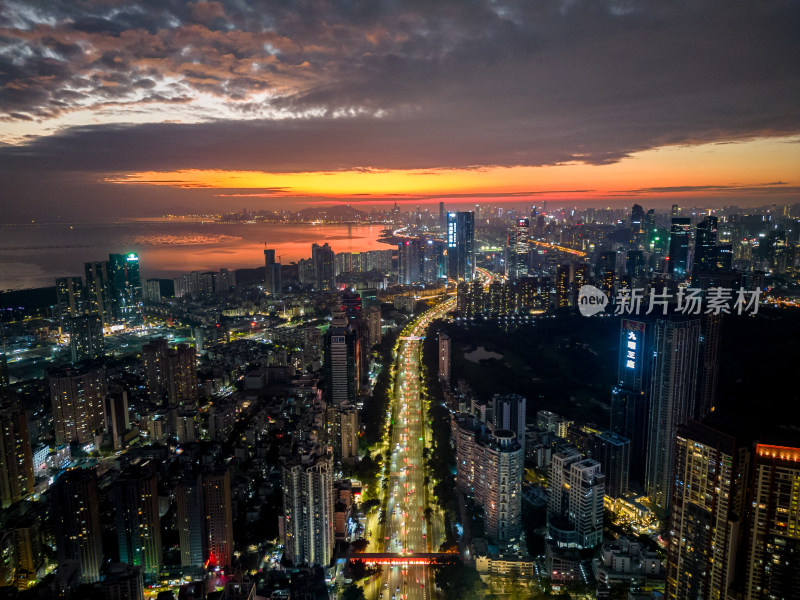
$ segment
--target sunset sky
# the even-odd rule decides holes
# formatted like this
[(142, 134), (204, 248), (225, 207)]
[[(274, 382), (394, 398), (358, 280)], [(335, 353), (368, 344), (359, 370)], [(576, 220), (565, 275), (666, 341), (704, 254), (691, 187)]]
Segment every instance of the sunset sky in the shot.
[(759, 0), (749, 2), (597, 0), (244, 1), (210, 2), (83, 0), (5, 0), (0, 8), (0, 221), (126, 215), (157, 215), (166, 211), (295, 208), (326, 202), (370, 203), (380, 200), (461, 203), (487, 201), (617, 204), (755, 205), (800, 202), (800, 3)]

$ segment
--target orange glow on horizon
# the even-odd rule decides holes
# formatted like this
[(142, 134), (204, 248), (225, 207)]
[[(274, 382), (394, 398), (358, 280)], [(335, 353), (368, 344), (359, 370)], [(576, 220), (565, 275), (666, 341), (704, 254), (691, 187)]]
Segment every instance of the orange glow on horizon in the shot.
[(167, 186), (188, 189), (220, 189), (219, 196), (276, 198), (301, 196), (369, 201), (388, 198), (409, 199), (454, 195), (468, 197), (472, 194), (489, 198), (522, 201), (528, 197), (570, 199), (623, 199), (627, 197), (678, 197), (687, 196), (717, 198), (749, 196), (766, 198), (795, 193), (800, 184), (800, 138), (766, 138), (734, 143), (663, 147), (634, 154), (615, 163), (604, 165), (576, 163), (538, 167), (489, 167), (468, 169), (371, 170), (289, 173), (190, 169), (164, 172), (132, 172), (106, 178), (106, 182), (119, 184)]

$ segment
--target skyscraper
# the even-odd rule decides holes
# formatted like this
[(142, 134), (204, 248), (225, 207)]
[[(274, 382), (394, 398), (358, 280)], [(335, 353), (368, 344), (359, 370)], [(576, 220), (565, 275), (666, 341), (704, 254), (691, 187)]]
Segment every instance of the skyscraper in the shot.
[(70, 338), (69, 345), (71, 362), (75, 363), (85, 360), (98, 360), (103, 358), (105, 353), (103, 326), (100, 316), (93, 314), (66, 318), (66, 328)]
[(735, 574), (736, 555), (744, 536), (743, 522), (747, 503), (749, 448), (738, 443), (735, 437), (706, 425), (691, 420), (677, 428), (675, 452), (675, 474), (669, 522), (670, 542), (668, 549), (667, 574), (665, 596), (670, 599), (693, 600), (697, 598), (726, 598)]
[(498, 429), (492, 433), (490, 437), (480, 438), (474, 447), (476, 471), (475, 480), (475, 499), (484, 509), (487, 536), (491, 541), (500, 545), (518, 543), (522, 527), (522, 480), (524, 464), (524, 447), (517, 441), (515, 433), (509, 430)]
[(141, 567), (146, 581), (151, 582), (157, 580), (162, 556), (160, 516), (158, 502), (158, 491), (157, 470), (155, 464), (149, 461), (135, 463), (126, 468), (115, 482), (112, 490), (112, 494), (116, 507), (116, 530), (118, 541), (120, 560), (130, 565)]
[(86, 285), (85, 308), (87, 314), (100, 315), (104, 328), (114, 323), (116, 310), (109, 277), (109, 262), (102, 261), (100, 262), (85, 262)]
[(673, 217), (671, 226), (670, 235), (668, 270), (673, 277), (675, 281), (682, 281), (688, 276), (688, 266), (689, 244), (691, 229), (691, 220), (687, 218)]
[(514, 226), (509, 233), (507, 241), (506, 262), (506, 276), (511, 279), (526, 277), (528, 275), (529, 259), (529, 243), (528, 245), (530, 222), (528, 218), (517, 219)]
[(33, 462), (26, 413), (17, 407), (0, 408), (0, 505), (4, 508), (32, 494), (34, 489)]
[(718, 254), (716, 249), (717, 237), (717, 225), (718, 219), (714, 216), (707, 216), (704, 220), (697, 224), (696, 229), (695, 249), (693, 265), (693, 272), (705, 272), (717, 270), (717, 262)]
[(638, 249), (642, 244), (644, 232), (644, 227), (645, 215), (643, 207), (637, 204), (634, 204), (631, 212), (630, 226), (632, 235), (631, 246), (634, 249)]
[(800, 598), (800, 484), (800, 447), (793, 447), (758, 444), (755, 451), (754, 472), (752, 481), (750, 529), (748, 533), (747, 576), (745, 597), (749, 599)]
[(226, 466), (208, 470), (203, 476), (203, 495), (205, 506), (206, 525), (208, 556), (209, 565), (224, 567), (233, 565), (233, 540), (232, 503), (230, 479), (230, 471)]
[(605, 476), (605, 495), (615, 498), (620, 498), (627, 494), (629, 489), (631, 443), (629, 439), (609, 431), (607, 431), (593, 437), (592, 442), (592, 456), (600, 463), (602, 472)]
[(85, 306), (84, 290), (82, 285), (82, 281), (80, 277), (66, 277), (56, 279), (56, 289), (58, 309), (58, 315), (63, 324), (68, 317), (76, 317), (84, 314)]
[(51, 502), (51, 512), (59, 563), (69, 560), (76, 560), (80, 568), (82, 581), (89, 584), (98, 580), (103, 557), (102, 538), (100, 519), (97, 473), (95, 469), (70, 469), (58, 478), (49, 491)]
[(203, 568), (208, 556), (208, 537), (206, 531), (206, 511), (203, 493), (203, 477), (198, 471), (191, 471), (183, 476), (175, 488), (176, 518), (176, 527), (178, 531), (182, 566), (199, 570)]
[(354, 462), (358, 455), (360, 425), (359, 412), (353, 407), (345, 407), (338, 411), (337, 419), (338, 417), (337, 453), (339, 458), (344, 462)]
[(326, 242), (323, 246), (316, 244), (312, 244), (312, 256), (311, 258), (313, 266), (315, 279), (315, 286), (317, 290), (330, 290), (335, 288), (334, 273), (334, 252)]
[(326, 381), (326, 396), (329, 402), (337, 407), (344, 403), (355, 405), (360, 386), (361, 358), (360, 341), (357, 329), (354, 323), (349, 323), (344, 312), (334, 314), (331, 326), (325, 336), (325, 359), (324, 370)]
[(111, 439), (112, 444), (115, 450), (119, 450), (123, 447), (124, 441), (124, 435), (130, 428), (127, 391), (119, 387), (114, 387), (109, 391), (104, 400), (104, 416), (105, 430)]
[(105, 369), (101, 367), (86, 366), (78, 368), (67, 367), (48, 372), (48, 378), (52, 405), (56, 444), (60, 444), (76, 442), (82, 444), (93, 443), (95, 434), (104, 426), (103, 403), (106, 393), (106, 382)]
[(406, 240), (398, 243), (398, 283), (401, 285), (412, 285), (420, 282), (421, 278), (420, 265), (420, 244), (418, 240)]
[(474, 274), (474, 214), (470, 212), (450, 212), (447, 218), (447, 241), (448, 263), (448, 276), (455, 281), (472, 281)]
[(605, 488), (605, 479), (599, 463), (592, 459), (582, 459), (580, 452), (573, 448), (566, 448), (552, 456), (549, 475), (547, 518), (550, 536), (558, 546), (587, 548), (596, 546), (602, 539), (603, 509), (603, 499)]
[(267, 293), (274, 294), (280, 293), (282, 289), (281, 272), (281, 264), (275, 260), (275, 249), (264, 249), (265, 263), (265, 285)]
[(653, 331), (653, 362), (650, 400), (649, 433), (645, 488), (652, 503), (666, 514), (669, 507), (674, 462), (673, 455), (675, 435), (679, 425), (696, 416), (696, 389), (700, 333), (700, 319), (657, 319)]
[(282, 479), (284, 514), (284, 557), (296, 565), (304, 563), (310, 565), (329, 566), (332, 560), (335, 542), (334, 529), (334, 503), (333, 484), (334, 472), (331, 458), (311, 452), (305, 452), (290, 457), (282, 467)]
[(192, 404), (198, 399), (196, 352), (195, 348), (182, 343), (173, 349), (169, 347), (166, 339), (159, 338), (142, 346), (142, 353), (150, 396), (152, 401), (158, 404), (166, 401), (169, 406), (176, 406), (186, 404)]
[(139, 270), (139, 256), (132, 252), (127, 254), (109, 254), (108, 274), (114, 301), (115, 315), (118, 320), (135, 323), (141, 318), (142, 298), (142, 289)]

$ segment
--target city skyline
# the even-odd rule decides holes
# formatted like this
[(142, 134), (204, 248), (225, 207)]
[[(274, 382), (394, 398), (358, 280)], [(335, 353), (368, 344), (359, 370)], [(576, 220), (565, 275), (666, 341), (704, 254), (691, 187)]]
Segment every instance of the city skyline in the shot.
[(34, 7), (14, 0), (0, 11), (2, 91), (0, 95), (0, 173), (8, 194), (7, 221), (27, 221), (51, 215), (79, 216), (153, 214), (164, 208), (231, 209), (246, 201), (254, 208), (409, 200), (419, 202), (521, 201), (692, 203), (741, 204), (789, 203), (798, 197), (800, 148), (797, 30), (800, 12), (792, 3), (758, 2), (722, 9), (710, 2), (678, 7), (655, 3), (582, 2), (389, 4), (357, 8), (333, 1), (318, 2), (304, 10), (251, 3), (209, 2), (132, 3), (122, 8), (103, 2), (55, 2)]

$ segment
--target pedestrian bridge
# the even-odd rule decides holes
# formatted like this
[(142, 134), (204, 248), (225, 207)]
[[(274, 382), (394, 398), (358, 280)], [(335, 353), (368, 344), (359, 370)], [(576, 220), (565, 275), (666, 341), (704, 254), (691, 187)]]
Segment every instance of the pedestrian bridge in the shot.
[(347, 560), (351, 561), (356, 560), (363, 561), (369, 564), (410, 565), (422, 565), (441, 564), (447, 562), (452, 562), (459, 559), (458, 553), (414, 553), (410, 554), (388, 553), (356, 553), (348, 556)]

